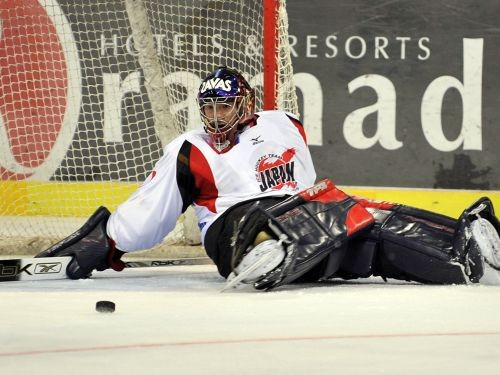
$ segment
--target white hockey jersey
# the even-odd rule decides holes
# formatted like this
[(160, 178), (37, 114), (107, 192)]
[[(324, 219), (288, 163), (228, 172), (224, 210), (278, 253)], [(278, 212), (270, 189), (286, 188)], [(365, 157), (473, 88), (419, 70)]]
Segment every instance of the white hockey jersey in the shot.
[(164, 154), (141, 187), (111, 215), (107, 227), (108, 234), (115, 242), (118, 249), (128, 252), (150, 248), (161, 241), (174, 227), (179, 216), (192, 204), (196, 212), (203, 240), (209, 226), (230, 207), (238, 203), (259, 197), (292, 195), (314, 184), (316, 175), (302, 125), (293, 115), (282, 111), (257, 112), (252, 120), (237, 137), (236, 144), (227, 152), (219, 153), (211, 146), (209, 137), (202, 129), (189, 132), (178, 137), (165, 147)]

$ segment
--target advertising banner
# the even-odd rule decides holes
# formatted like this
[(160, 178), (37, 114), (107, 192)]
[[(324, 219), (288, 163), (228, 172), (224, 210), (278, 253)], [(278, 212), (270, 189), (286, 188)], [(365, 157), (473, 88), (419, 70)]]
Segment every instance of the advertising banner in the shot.
[[(369, 0), (290, 0), (287, 4), (292, 61), (302, 120), (305, 126), (319, 178), (330, 177), (339, 185), (355, 186), (500, 190), (498, 143), (500, 139), (500, 4), (497, 0), (415, 1), (374, 2)], [(9, 77), (9, 82), (3, 81), (0, 99), (0, 148), (10, 151), (0, 153), (0, 173), (2, 180), (69, 181), (143, 181), (161, 154), (161, 146), (155, 134), (150, 106), (123, 2), (106, 2), (107, 20), (100, 15), (99, 1), (74, 2), (67, 0), (15, 0), (2, 7), (0, 45), (2, 77)], [(183, 110), (190, 114), (188, 128), (200, 124), (191, 86)], [(16, 59), (28, 50), (39, 56), (37, 63), (24, 64)], [(33, 97), (20, 103), (16, 95), (27, 85), (33, 85)], [(222, 53), (227, 41), (214, 34), (212, 53)], [(170, 48), (187, 48), (180, 35)], [(34, 28), (35, 19), (50, 26), (39, 29)], [(16, 42), (20, 29), (30, 36)], [(168, 72), (170, 84), (175, 84), (175, 72)]]
[(288, 6), (294, 72), (302, 103), (303, 120), (322, 123), (315, 133), (312, 151), (321, 177), (331, 177), (339, 184), (350, 185), (433, 188), (498, 190), (500, 186), (498, 143), (500, 139), (500, 17), (500, 3), (496, 1), (406, 1), (376, 2), (367, 0), (307, 1), (289, 1)]

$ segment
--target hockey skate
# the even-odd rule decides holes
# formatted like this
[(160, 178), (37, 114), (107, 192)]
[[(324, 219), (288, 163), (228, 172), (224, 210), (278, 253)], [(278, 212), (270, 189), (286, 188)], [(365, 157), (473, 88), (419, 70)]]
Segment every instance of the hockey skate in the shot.
[(234, 271), (228, 278), (226, 285), (222, 290), (223, 291), (236, 288), (242, 284), (251, 284), (259, 279), (264, 275), (273, 270), (282, 262), (285, 257), (286, 253), (281, 242), (274, 239), (267, 239), (253, 247), (243, 258)]
[(491, 222), (483, 218), (478, 218), (477, 220), (473, 221), (470, 227), (470, 236), (471, 247), (476, 247), (475, 251), (479, 253), (479, 256), (482, 267), (482, 275), (478, 280), (480, 284), (495, 285), (500, 285), (500, 238), (495, 228)]
[(492, 285), (500, 285), (500, 251), (499, 222), (495, 215), (492, 203), (490, 199), (485, 197), (480, 199), (462, 213), (458, 221), (458, 228), (455, 243), (455, 247), (461, 255), (461, 262), (465, 268), (465, 273), (471, 282)]

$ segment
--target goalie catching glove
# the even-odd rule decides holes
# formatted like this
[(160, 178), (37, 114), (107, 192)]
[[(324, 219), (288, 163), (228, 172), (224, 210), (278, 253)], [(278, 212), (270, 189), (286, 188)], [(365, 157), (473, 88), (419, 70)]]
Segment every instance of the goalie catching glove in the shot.
[(110, 215), (109, 209), (100, 206), (81, 228), (71, 235), (48, 249), (36, 255), (36, 257), (52, 257), (69, 256), (73, 257), (66, 270), (67, 276), (72, 279), (89, 278), (93, 270), (102, 271), (111, 268), (116, 271), (121, 271), (126, 266), (120, 258), (125, 253), (115, 248), (114, 241), (107, 236), (106, 231), (106, 225)]

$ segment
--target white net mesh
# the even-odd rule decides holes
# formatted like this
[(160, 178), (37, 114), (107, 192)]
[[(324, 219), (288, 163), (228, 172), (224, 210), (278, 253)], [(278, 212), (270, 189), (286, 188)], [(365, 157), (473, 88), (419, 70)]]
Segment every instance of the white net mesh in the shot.
[(277, 72), (277, 82), (278, 82), (276, 91), (277, 95), (277, 108), (286, 110), (298, 116), (299, 116), (298, 104), (297, 100), (296, 89), (293, 77), (293, 71), (288, 34), (288, 17), (284, 0), (280, 1), (279, 16), (277, 24), (278, 28), (278, 50), (277, 63), (278, 67)]
[[(0, 248), (7, 246), (18, 250), (28, 242), (41, 247), (72, 232), (101, 204), (112, 210), (142, 182), (162, 154), (162, 146), (179, 132), (201, 125), (195, 98), (201, 78), (218, 66), (227, 65), (240, 70), (257, 90), (257, 109), (262, 108), (262, 70), (263, 0), (232, 1), (100, 0), (7, 0), (0, 3)], [(277, 101), (282, 109), (297, 113), (288, 43), (286, 12), (283, 1), (280, 11), (278, 36), (280, 40)], [(174, 238), (183, 237), (174, 232)]]

